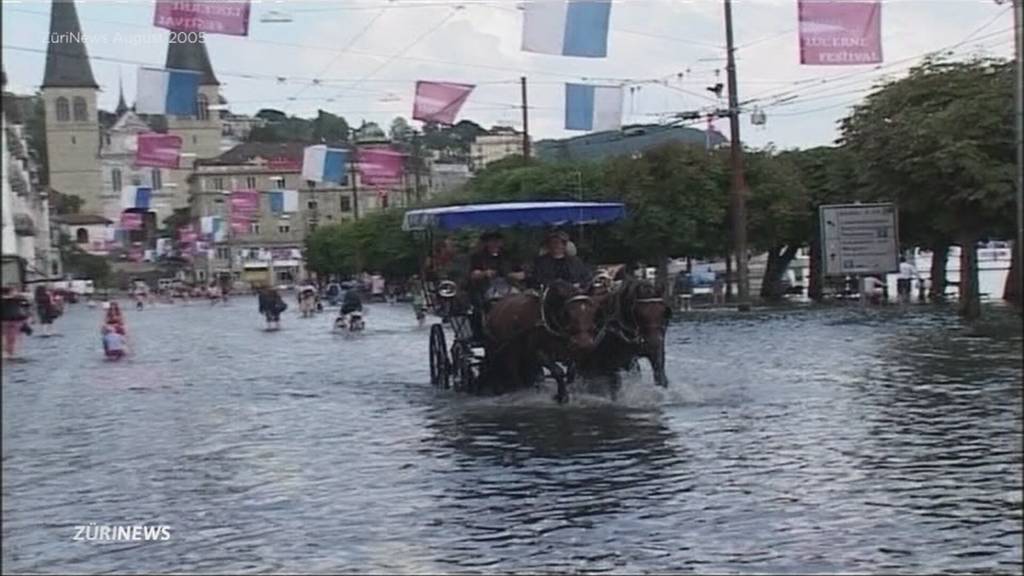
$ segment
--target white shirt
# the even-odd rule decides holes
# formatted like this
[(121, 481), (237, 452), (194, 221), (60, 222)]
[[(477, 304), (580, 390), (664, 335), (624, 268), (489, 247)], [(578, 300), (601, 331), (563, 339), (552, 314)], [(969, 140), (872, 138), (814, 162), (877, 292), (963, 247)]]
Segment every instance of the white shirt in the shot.
[(882, 291), (883, 283), (882, 281), (874, 277), (869, 276), (864, 278), (863, 279), (863, 288), (865, 293), (870, 294)]
[(914, 266), (908, 262), (901, 262), (899, 266), (899, 279), (911, 279), (919, 276), (918, 272)]

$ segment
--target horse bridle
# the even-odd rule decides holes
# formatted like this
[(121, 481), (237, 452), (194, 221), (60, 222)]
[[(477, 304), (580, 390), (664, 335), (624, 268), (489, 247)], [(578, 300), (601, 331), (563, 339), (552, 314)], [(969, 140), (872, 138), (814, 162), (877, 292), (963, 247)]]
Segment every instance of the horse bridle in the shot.
[[(547, 297), (551, 287), (546, 287), (541, 297), (540, 307), (541, 315), (540, 324), (549, 333), (560, 338), (564, 338), (568, 336), (564, 331), (563, 327), (557, 326), (557, 323), (549, 321), (546, 310)], [(583, 294), (579, 294), (568, 298), (565, 302), (565, 306), (575, 302), (588, 302), (592, 304), (593, 300), (590, 296)], [(603, 327), (598, 337), (603, 336)]]
[[(639, 298), (634, 301), (629, 309), (629, 314), (634, 324), (631, 328), (625, 324), (624, 319), (616, 318), (612, 320), (620, 328), (616, 331), (621, 338), (630, 344), (639, 345), (643, 345), (645, 341), (644, 337), (641, 333), (639, 325), (636, 322), (636, 309), (639, 304), (659, 303), (664, 304), (664, 300), (659, 297), (651, 297), (647, 298)], [(662, 327), (663, 332), (667, 329), (667, 325)]]

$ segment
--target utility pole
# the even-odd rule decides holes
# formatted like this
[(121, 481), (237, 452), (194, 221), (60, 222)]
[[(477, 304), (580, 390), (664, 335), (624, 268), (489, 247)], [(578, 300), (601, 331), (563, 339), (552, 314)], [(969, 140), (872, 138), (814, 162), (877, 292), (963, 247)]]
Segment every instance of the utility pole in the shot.
[(351, 155), (349, 173), (350, 171), (349, 178), (351, 179), (353, 195), (352, 207), (353, 211), (353, 220), (359, 220), (359, 200), (358, 177), (357, 164), (356, 160), (358, 155), (358, 148), (354, 141), (351, 147)]
[[(1019, 260), (1024, 260), (1024, 0), (1014, 0), (1014, 6), (1016, 78), (1016, 146), (1017, 158), (1016, 181), (1016, 193), (1017, 223), (1016, 251)], [(1017, 283), (1018, 299), (1024, 300), (1024, 262), (1018, 260), (1017, 265), (1018, 276)]]
[(521, 80), (522, 109), (523, 131), (523, 150), (524, 164), (529, 163), (530, 157), (530, 143), (529, 138), (528, 115), (527, 92), (527, 80), (524, 75)]
[(419, 135), (417, 131), (413, 130), (412, 140), (413, 138), (413, 151), (414, 187), (414, 193), (417, 203), (422, 203), (421, 180), (420, 170), (422, 161), (421, 156), (421, 150), (420, 146)]
[(734, 250), (736, 258), (738, 289), (737, 307), (741, 312), (750, 310), (745, 199), (747, 192), (747, 185), (745, 180), (742, 144), (740, 138), (739, 111), (733, 31), (731, 0), (724, 0), (724, 10), (727, 46), (727, 65), (728, 99), (730, 124), (731, 172), (731, 200)]

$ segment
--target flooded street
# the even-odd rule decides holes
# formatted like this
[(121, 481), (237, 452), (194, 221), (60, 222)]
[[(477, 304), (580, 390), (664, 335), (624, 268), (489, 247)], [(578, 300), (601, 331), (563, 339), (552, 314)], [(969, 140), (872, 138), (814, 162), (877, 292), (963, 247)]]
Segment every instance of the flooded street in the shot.
[[(27, 339), (21, 362), (5, 365), (3, 380), (3, 561), (6, 571), (29, 572), (515, 572), (552, 571), (581, 572), (1019, 572), (1022, 568), (1021, 330), (1018, 316), (994, 307), (980, 325), (965, 328), (950, 310), (917, 307), (789, 309), (740, 315), (709, 312), (678, 315), (668, 334), (669, 391), (654, 389), (649, 370), (628, 384), (618, 402), (577, 393), (568, 406), (555, 406), (549, 390), (496, 398), (471, 398), (434, 390), (429, 384), (426, 328), (417, 328), (408, 306), (371, 305), (365, 333), (353, 338), (330, 334), (333, 311), (303, 321), (292, 296), (279, 333), (264, 333), (254, 298), (238, 296), (229, 305), (162, 305), (139, 312), (124, 306), (133, 355), (119, 364), (102, 361), (99, 308), (73, 307), (55, 324), (62, 337)], [(74, 541), (76, 525), (169, 525), (170, 540), (158, 542)]]

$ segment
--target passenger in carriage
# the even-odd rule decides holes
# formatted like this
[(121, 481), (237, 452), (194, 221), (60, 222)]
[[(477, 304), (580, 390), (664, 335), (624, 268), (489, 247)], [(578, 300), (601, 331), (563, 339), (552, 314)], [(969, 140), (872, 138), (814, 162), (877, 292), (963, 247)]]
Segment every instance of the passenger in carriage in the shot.
[(509, 256), (504, 249), (504, 239), (502, 233), (495, 231), (484, 232), (480, 237), (480, 248), (471, 258), (470, 267), (469, 290), (474, 299), (474, 303), (482, 303), (501, 289), (510, 288), (523, 281), (525, 277), (522, 267)]
[(569, 240), (566, 233), (559, 231), (552, 231), (547, 234), (543, 251), (535, 260), (531, 285), (538, 287), (546, 286), (557, 280), (562, 280), (581, 288), (587, 289), (591, 282), (592, 274), (589, 268), (577, 257), (569, 252)]

